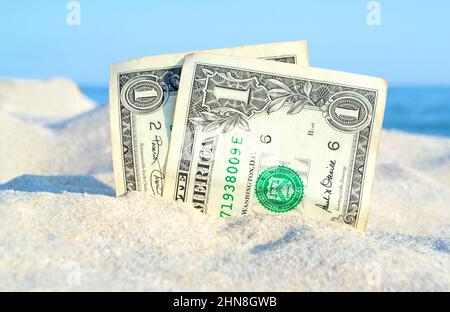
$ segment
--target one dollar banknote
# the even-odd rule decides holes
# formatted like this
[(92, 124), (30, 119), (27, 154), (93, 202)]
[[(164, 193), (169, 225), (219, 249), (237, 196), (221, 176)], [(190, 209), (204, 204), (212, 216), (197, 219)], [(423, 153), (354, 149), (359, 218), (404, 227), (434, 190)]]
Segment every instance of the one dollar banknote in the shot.
[[(183, 61), (186, 53), (144, 57), (112, 65), (110, 75), (110, 115), (113, 161), (116, 189), (116, 194), (120, 196), (130, 191), (143, 191), (158, 195), (162, 194), (164, 176), (174, 109), (178, 91)], [(215, 53), (271, 59), (276, 61), (304, 65), (308, 65), (307, 41), (288, 42), (239, 47), (226, 49), (210, 50)]]
[(184, 64), (175, 112), (163, 194), (164, 198), (190, 203), (192, 207), (207, 214), (223, 217), (253, 214), (299, 214), (306, 218), (341, 222), (361, 230), (365, 229), (378, 144), (384, 112), (387, 85), (383, 79), (241, 57), (199, 54), (186, 56)]

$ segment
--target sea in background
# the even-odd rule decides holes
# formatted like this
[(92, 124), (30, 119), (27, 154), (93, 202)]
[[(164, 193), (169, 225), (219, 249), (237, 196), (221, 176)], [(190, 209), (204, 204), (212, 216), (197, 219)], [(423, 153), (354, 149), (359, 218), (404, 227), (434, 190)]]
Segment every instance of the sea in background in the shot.
[[(450, 87), (430, 86), (393, 86), (388, 89), (388, 96), (383, 127), (387, 129), (396, 129), (413, 133), (450, 137)], [(108, 103), (108, 86), (81, 86), (81, 91), (99, 105), (104, 105)]]

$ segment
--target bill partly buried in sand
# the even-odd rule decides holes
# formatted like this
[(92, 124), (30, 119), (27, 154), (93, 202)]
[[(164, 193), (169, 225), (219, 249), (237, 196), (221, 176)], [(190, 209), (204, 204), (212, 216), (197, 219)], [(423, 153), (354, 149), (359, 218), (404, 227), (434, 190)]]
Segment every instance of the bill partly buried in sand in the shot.
[[(0, 146), (0, 153), (0, 289), (5, 290), (266, 290), (450, 290), (450, 217), (448, 207), (450, 192), (448, 185), (450, 177), (450, 140), (388, 131), (382, 132), (366, 235), (362, 235), (337, 223), (317, 222), (298, 215), (251, 216), (225, 219), (212, 218), (191, 209), (184, 204), (163, 200), (145, 193), (133, 193), (121, 198), (115, 198), (111, 153), (108, 107), (96, 105), (84, 97), (71, 81), (56, 79), (48, 81), (0, 80)], [(293, 185), (300, 182), (294, 176), (284, 179), (272, 175), (269, 184), (284, 183), (283, 197), (299, 200), (288, 188), (287, 180)], [(279, 192), (268, 194), (267, 201), (273, 200)]]

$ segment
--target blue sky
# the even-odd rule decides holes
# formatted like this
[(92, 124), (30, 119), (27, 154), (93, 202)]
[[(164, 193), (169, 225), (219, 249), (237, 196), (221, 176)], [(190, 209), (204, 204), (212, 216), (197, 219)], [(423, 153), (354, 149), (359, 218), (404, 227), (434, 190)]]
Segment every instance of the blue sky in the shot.
[(109, 65), (114, 62), (140, 56), (204, 49), (302, 39), (308, 39), (311, 65), (315, 66), (383, 77), (392, 84), (403, 85), (433, 84), (450, 85), (450, 1), (381, 0), (381, 26), (369, 26), (366, 22), (368, 1), (360, 0), (336, 1), (332, 0), (290, 1), (284, 0), (252, 1), (147, 1), (130, 0), (122, 1), (80, 0), (81, 10), (81, 26), (68, 26), (66, 20), (69, 11), (65, 8), (69, 1), (53, 0), (24, 0), (20, 1), (2, 1), (0, 5), (0, 77), (7, 77), (44, 79), (56, 76), (63, 76), (84, 84), (106, 85), (108, 81)]

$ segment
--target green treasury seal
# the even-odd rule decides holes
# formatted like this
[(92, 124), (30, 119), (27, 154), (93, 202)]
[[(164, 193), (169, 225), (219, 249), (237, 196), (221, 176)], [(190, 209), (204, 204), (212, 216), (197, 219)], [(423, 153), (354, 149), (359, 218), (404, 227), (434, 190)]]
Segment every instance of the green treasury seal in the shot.
[(256, 182), (256, 190), (255, 194), (261, 205), (272, 212), (281, 213), (287, 212), (297, 207), (303, 198), (304, 192), (304, 186), (300, 176), (297, 172), (290, 168), (285, 166), (274, 166), (263, 171), (259, 176)]

